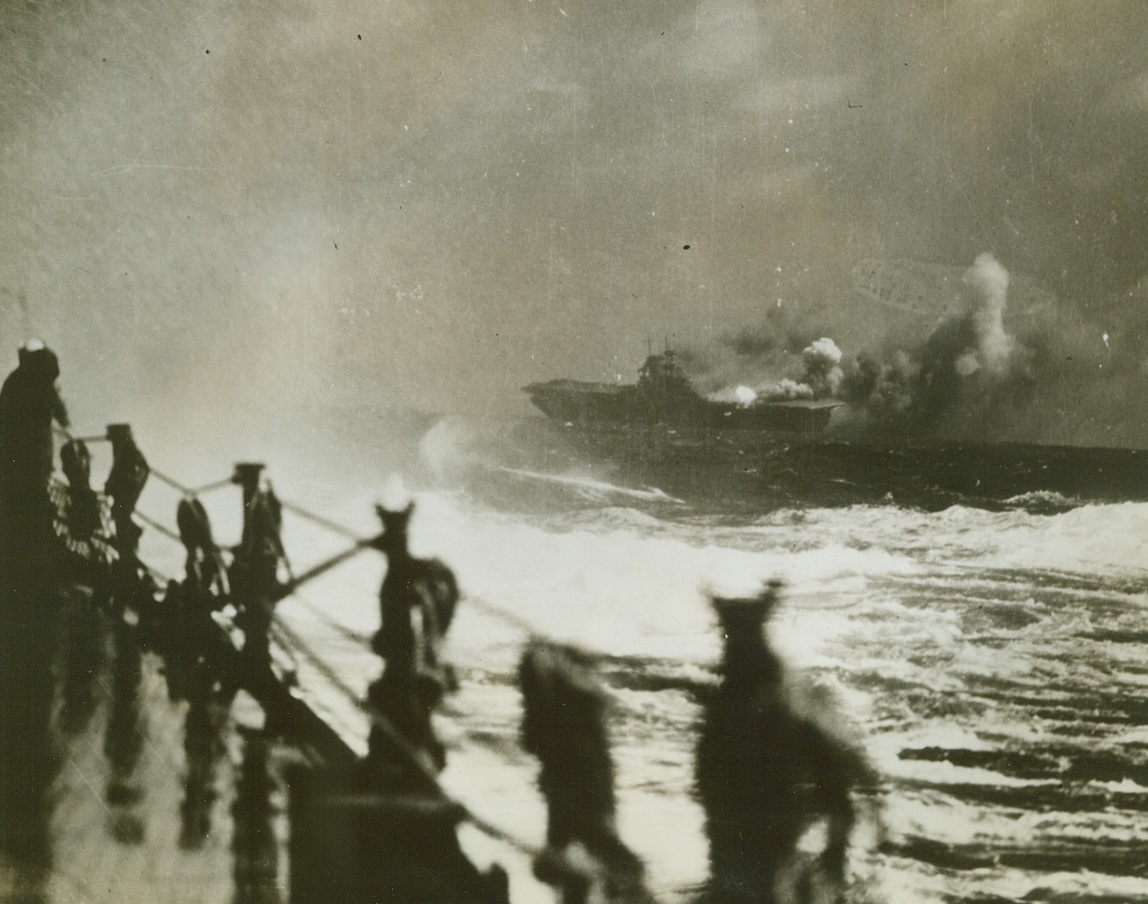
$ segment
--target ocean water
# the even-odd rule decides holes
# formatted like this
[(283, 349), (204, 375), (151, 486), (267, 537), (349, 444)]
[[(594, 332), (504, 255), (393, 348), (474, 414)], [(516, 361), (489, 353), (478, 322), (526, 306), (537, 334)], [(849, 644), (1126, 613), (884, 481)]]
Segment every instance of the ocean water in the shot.
[[(443, 783), (475, 812), (529, 849), (544, 840), (545, 807), (534, 786), (536, 763), (518, 747), (520, 704), (513, 671), (530, 634), (571, 642), (602, 655), (602, 672), (610, 692), (621, 833), (647, 864), (652, 889), (665, 901), (687, 901), (705, 878), (707, 848), (692, 781), (700, 686), (714, 683), (720, 640), (708, 601), (709, 592), (752, 592), (771, 577), (784, 580), (784, 596), (767, 629), (796, 682), (819, 687), (880, 775), (879, 786), (864, 791), (851, 860), (851, 900), (900, 902), (1021, 900), (1148, 901), (1148, 863), (1140, 841), (1148, 816), (1148, 531), (1148, 503), (1023, 497), (996, 511), (958, 503), (933, 510), (884, 502), (833, 507), (761, 505), (742, 499), (688, 499), (655, 485), (632, 485), (587, 467), (534, 468), (433, 431), (394, 474), (381, 459), (360, 481), (335, 479), (317, 469), (270, 471), (282, 498), (363, 536), (374, 530), (373, 502), (416, 500), (411, 543), (416, 553), (439, 556), (457, 572), (465, 596), (448, 640), (462, 683), (437, 720), (451, 757)], [(288, 643), (307, 697), (361, 744), (366, 728), (354, 702), (380, 670), (364, 641), (378, 627), (377, 591), (386, 562), (365, 552), (281, 604), (280, 617), (304, 647)], [(284, 536), (296, 573), (346, 546), (347, 537), (288, 510)], [(525, 857), (466, 828), (463, 841), (476, 857), (501, 859), (511, 867), (514, 900), (552, 900), (531, 878)], [(235, 500), (213, 497), (207, 501), (222, 541), (238, 528)], [(160, 512), (169, 504), (161, 487), (150, 487), (140, 510)], [(173, 563), (171, 550), (153, 531), (144, 552)]]

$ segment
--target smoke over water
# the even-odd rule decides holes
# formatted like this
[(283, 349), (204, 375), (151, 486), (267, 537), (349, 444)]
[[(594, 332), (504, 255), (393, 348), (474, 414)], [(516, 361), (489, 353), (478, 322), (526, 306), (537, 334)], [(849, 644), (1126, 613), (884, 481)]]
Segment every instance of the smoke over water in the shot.
[(1148, 333), (1148, 316), (1142, 310), (1148, 291), (1142, 284), (1121, 298), (1083, 306), (1060, 300), (1027, 278), (1016, 280), (992, 252), (982, 252), (968, 268), (890, 261), (881, 277), (891, 284), (880, 293), (867, 291), (859, 302), (855, 293), (846, 306), (863, 306), (887, 329), (870, 334), (849, 328), (844, 335), (853, 342), (832, 339), (836, 305), (804, 306), (799, 311), (771, 305), (758, 325), (729, 333), (708, 347), (684, 349), (681, 354), (697, 386), (711, 399), (749, 404), (762, 400), (836, 398), (845, 404), (835, 414), (829, 432), (844, 436), (926, 440), (947, 439), (1142, 446), (1148, 444), (1148, 433), (1128, 399), (1143, 391), (1148, 364), (1139, 343)]
[(965, 275), (966, 300), (965, 311), (942, 318), (919, 347), (895, 348), (882, 359), (871, 353), (862, 353), (852, 361), (839, 385), (839, 397), (847, 403), (846, 426), (850, 428), (952, 436), (982, 436), (995, 420), (1015, 406), (1031, 403), (1034, 377), (1024, 362), (1032, 355), (1005, 329), (1004, 316), (1008, 298), (1009, 273), (990, 253), (980, 254)]

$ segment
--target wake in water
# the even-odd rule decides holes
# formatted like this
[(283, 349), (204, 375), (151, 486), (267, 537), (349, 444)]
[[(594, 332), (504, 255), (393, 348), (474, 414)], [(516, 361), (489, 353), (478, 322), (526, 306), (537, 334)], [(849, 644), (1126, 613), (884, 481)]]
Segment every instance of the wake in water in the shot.
[(628, 504), (658, 510), (668, 507), (684, 507), (686, 502), (656, 487), (630, 484), (616, 479), (616, 468), (608, 462), (593, 461), (561, 446), (534, 445), (520, 442), (518, 426), (481, 427), (456, 418), (439, 421), (422, 439), (419, 445), (420, 459), (432, 481), (440, 486), (461, 487), (475, 497), (496, 508), (506, 510), (554, 512), (572, 509), (597, 509), (603, 506)]
[(1090, 503), (1148, 499), (1148, 452), (1135, 450), (976, 443), (900, 445), (822, 440), (794, 441), (747, 431), (678, 434), (644, 430), (574, 429), (537, 418), (483, 425), (452, 417), (439, 422), (420, 440), (419, 453), (426, 477), (438, 486), (460, 488), (502, 511), (543, 512), (616, 503), (652, 510), (659, 516), (680, 516), (687, 510), (712, 515), (752, 517), (777, 509), (890, 503), (938, 512), (957, 504), (991, 510), (1021, 509), (1045, 515)]
[(568, 475), (552, 475), (517, 468), (495, 467), (492, 472), (520, 479), (525, 483), (542, 483), (568, 490), (574, 495), (592, 502), (600, 503), (612, 499), (623, 500), (627, 499), (656, 504), (685, 505), (684, 501), (673, 497), (658, 489), (634, 488), (616, 485), (605, 481), (592, 478)]

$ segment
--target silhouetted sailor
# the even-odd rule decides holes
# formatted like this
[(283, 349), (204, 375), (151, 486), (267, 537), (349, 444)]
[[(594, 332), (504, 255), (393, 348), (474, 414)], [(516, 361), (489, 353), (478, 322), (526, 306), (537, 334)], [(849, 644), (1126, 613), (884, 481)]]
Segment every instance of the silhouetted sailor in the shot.
[(56, 593), (55, 540), (52, 524), (54, 510), (47, 490), (53, 466), (52, 421), (67, 425), (66, 413), (55, 383), (60, 371), (56, 356), (40, 342), (30, 342), (19, 350), (19, 364), (0, 387), (0, 852), (18, 876), (45, 875), (50, 859), (49, 828), (52, 799), (49, 790), (58, 760), (51, 723), (55, 690), (52, 667), (56, 647), (59, 599)]
[(539, 786), (548, 803), (547, 849), (535, 860), (535, 872), (541, 880), (560, 888), (562, 904), (584, 904), (587, 900), (631, 904), (653, 900), (644, 884), (644, 865), (620, 839), (615, 822), (614, 774), (606, 725), (607, 697), (587, 655), (573, 648), (535, 640), (527, 647), (518, 670), (523, 699), (522, 745), (537, 756), (541, 765)]
[(189, 496), (180, 500), (177, 506), (176, 520), (180, 537), (187, 554), (185, 565), (185, 583), (188, 588), (198, 591), (208, 591), (216, 583), (223, 594), (227, 592), (226, 575), (221, 553), (215, 541), (209, 517), (201, 501), (196, 496)]
[(116, 547), (122, 556), (135, 553), (141, 532), (133, 517), (136, 505), (150, 474), (150, 467), (135, 441), (129, 424), (112, 424), (107, 426), (107, 437), (112, 446), (113, 462), (104, 486), (105, 493), (111, 500), (110, 512), (116, 531)]
[(111, 568), (110, 590), (113, 642), (111, 711), (105, 729), (104, 749), (110, 766), (105, 798), (109, 806), (110, 830), (121, 841), (135, 844), (143, 840), (145, 827), (139, 805), (144, 789), (137, 771), (146, 736), (147, 714), (141, 699), (142, 655), (141, 642), (145, 627), (150, 627), (154, 585), (139, 561), (137, 553), (141, 530), (134, 520), (136, 505), (150, 475), (148, 463), (136, 444), (129, 424), (109, 424), (105, 433), (112, 446), (113, 462), (105, 483), (105, 493), (111, 500), (110, 511), (115, 530), (114, 546), (118, 557)]
[(228, 600), (229, 589), (221, 551), (216, 544), (207, 511), (196, 496), (184, 496), (177, 505), (176, 522), (187, 555), (183, 582), (169, 582), (161, 610), (164, 616), (158, 620), (156, 649), (163, 655), (169, 698), (188, 701), (184, 724), (184, 796), (180, 806), (181, 822), (180, 846), (191, 851), (202, 847), (211, 832), (212, 809), (217, 797), (216, 782), (217, 765), (226, 747), (222, 734), (235, 686), (222, 677), (219, 663), (224, 662), (230, 648), (211, 615)]
[(18, 349), (18, 366), (8, 377), (0, 390), (0, 515), (8, 542), (27, 544), (37, 539), (49, 543), (51, 536), (51, 511), (47, 489), (53, 466), (52, 420), (64, 427), (68, 424), (67, 412), (56, 385), (60, 371), (57, 356), (41, 342), (33, 340)]
[(207, 512), (198, 498), (191, 496), (179, 500), (176, 519), (181, 540), (186, 550), (185, 577), (182, 582), (169, 581), (154, 632), (153, 646), (163, 655), (169, 693), (173, 700), (186, 698), (191, 687), (198, 687), (203, 681), (203, 674), (219, 643), (218, 627), (212, 618), (212, 613), (222, 608), (228, 598), (229, 590), (221, 552), (215, 542)]
[(77, 541), (88, 541), (101, 526), (101, 514), (98, 496), (91, 486), (91, 456), (87, 446), (82, 440), (74, 439), (64, 444), (60, 451), (61, 467), (68, 482), (68, 505), (67, 516), (69, 536)]
[[(108, 580), (107, 560), (102, 546), (92, 540), (103, 525), (100, 499), (90, 485), (91, 459), (87, 446), (82, 440), (72, 439), (62, 446), (60, 452), (61, 467), (68, 481), (66, 514), (67, 528), (66, 544), (73, 556), (67, 560), (72, 572), (80, 579), (105, 588)], [(86, 725), (96, 706), (94, 689), (102, 660), (105, 639), (96, 606), (84, 598), (67, 608), (66, 656), (63, 661), (63, 725), (68, 732), (78, 732)]]
[[(380, 592), (381, 627), (372, 640), (372, 648), (386, 662), (382, 678), (370, 687), (369, 698), (416, 749), (427, 756), (435, 768), (441, 769), (445, 763), (444, 749), (434, 736), (431, 714), (446, 692), (453, 689), (454, 677), (450, 667), (441, 658), (441, 644), (452, 620), (459, 596), (458, 586), (452, 571), (440, 560), (413, 557), (409, 549), (408, 525), (415, 506), (412, 502), (402, 511), (389, 511), (380, 506), (375, 507), (385, 529), (375, 546), (387, 556), (387, 570)], [(383, 742), (376, 732), (375, 740)]]
[(241, 463), (236, 465), (232, 480), (241, 487), (243, 496), (243, 527), (240, 543), (235, 549), (229, 576), (234, 601), (238, 610), (237, 625), (245, 632), (244, 652), (260, 660), (269, 660), (269, 631), (272, 623), (275, 603), (282, 586), (278, 576), (279, 568), (285, 561), (285, 553), (281, 538), (282, 515), (281, 504), (271, 488), (261, 485), (262, 463)]
[[(705, 707), (696, 763), (698, 788), (705, 811), (711, 863), (710, 900), (718, 904), (766, 904), (834, 900), (842, 891), (848, 837), (855, 818), (849, 788), (869, 772), (865, 763), (846, 743), (791, 707), (785, 688), (782, 663), (766, 641), (762, 624), (779, 599), (779, 583), (771, 583), (757, 597), (745, 599), (713, 599), (725, 640), (721, 685)], [(828, 820), (828, 843), (815, 863), (799, 864), (795, 858), (798, 840), (819, 816)]]

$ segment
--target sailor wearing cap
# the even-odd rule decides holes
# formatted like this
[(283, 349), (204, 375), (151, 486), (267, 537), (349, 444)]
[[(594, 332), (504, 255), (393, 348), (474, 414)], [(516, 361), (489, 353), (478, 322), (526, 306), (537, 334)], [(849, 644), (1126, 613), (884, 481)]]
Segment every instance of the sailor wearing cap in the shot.
[(50, 509), (47, 490), (53, 467), (52, 421), (56, 421), (62, 428), (68, 425), (67, 412), (56, 385), (60, 370), (57, 356), (41, 340), (30, 340), (18, 349), (18, 366), (8, 377), (0, 390), (0, 515), (13, 537), (26, 534), (30, 537), (41, 536), (41, 528), (50, 529)]

